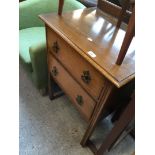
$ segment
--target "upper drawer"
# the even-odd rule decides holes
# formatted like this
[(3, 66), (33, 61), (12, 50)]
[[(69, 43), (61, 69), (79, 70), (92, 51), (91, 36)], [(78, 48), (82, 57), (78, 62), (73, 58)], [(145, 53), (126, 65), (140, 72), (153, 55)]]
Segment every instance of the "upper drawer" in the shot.
[(105, 80), (103, 76), (88, 62), (78, 53), (66, 42), (53, 31), (49, 28), (47, 26), (47, 43), (49, 52), (53, 53), (60, 61), (64, 66), (72, 75), (82, 86), (95, 100), (98, 100), (100, 93), (104, 85), (104, 80)]

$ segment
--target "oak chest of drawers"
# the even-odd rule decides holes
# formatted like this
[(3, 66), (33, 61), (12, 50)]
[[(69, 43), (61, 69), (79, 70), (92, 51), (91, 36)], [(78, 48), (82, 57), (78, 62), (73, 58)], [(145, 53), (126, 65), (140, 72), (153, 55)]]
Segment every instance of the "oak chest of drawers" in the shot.
[(79, 10), (67, 13), (64, 13), (61, 17), (56, 14), (46, 14), (39, 16), (45, 23), (46, 28), (47, 48), (48, 70), (49, 74), (56, 82), (68, 96), (72, 102), (82, 115), (88, 122), (92, 121), (93, 116), (96, 112), (101, 110), (104, 111), (108, 107), (118, 103), (113, 103), (122, 89), (130, 84), (134, 79), (134, 55), (133, 42), (130, 46), (128, 53), (121, 66), (116, 65), (115, 63), (119, 50), (125, 34), (125, 31), (121, 29), (116, 29), (115, 25), (115, 20), (109, 16), (105, 15), (99, 10), (95, 8)]
[(47, 26), (46, 28), (47, 32), (47, 39), (48, 55), (48, 59), (49, 69), (50, 73), (53, 78), (60, 86), (63, 89), (73, 102), (74, 104), (83, 115), (86, 120), (89, 121), (97, 101), (99, 100), (99, 98), (102, 88), (103, 90), (105, 78), (97, 71), (96, 71), (94, 67), (92, 67), (90, 63), (89, 63), (82, 57), (68, 44), (58, 35)]

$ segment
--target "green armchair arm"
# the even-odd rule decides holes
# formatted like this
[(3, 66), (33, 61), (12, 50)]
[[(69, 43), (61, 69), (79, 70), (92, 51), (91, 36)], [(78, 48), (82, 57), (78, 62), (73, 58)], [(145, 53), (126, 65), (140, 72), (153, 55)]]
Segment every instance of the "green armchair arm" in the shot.
[(47, 54), (46, 49), (46, 43), (42, 43), (38, 45), (34, 45), (29, 48), (29, 51), (32, 64), (33, 71), (32, 76), (33, 81), (39, 90), (40, 89), (45, 88), (46, 85), (47, 87), (47, 59), (46, 52)]
[[(19, 29), (22, 29), (30, 27), (43, 26), (43, 23), (38, 17), (39, 14), (53, 12), (57, 12), (58, 8), (58, 0), (25, 0), (27, 1), (20, 2), (19, 5)], [(69, 11), (79, 9), (85, 8), (85, 6), (79, 2), (75, 0), (65, 0), (64, 7), (63, 6), (63, 11)]]

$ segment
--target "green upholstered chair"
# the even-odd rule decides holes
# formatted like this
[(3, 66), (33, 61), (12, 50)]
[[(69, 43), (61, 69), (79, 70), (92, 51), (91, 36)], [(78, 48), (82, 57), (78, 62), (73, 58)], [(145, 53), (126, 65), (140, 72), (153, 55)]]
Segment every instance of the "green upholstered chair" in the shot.
[[(44, 13), (53, 12), (57, 12), (58, 8), (58, 0), (25, 0), (27, 1), (20, 2), (19, 5), (19, 50), (20, 60), (25, 67), (26, 65), (27, 70), (29, 71), (32, 78), (33, 82), (38, 89), (42, 90), (46, 90), (47, 86), (47, 71), (46, 50), (46, 45), (45, 30), (43, 22), (39, 19), (38, 15)], [(85, 8), (81, 3), (75, 0), (65, 0), (64, 7), (63, 11), (70, 11), (78, 9)]]

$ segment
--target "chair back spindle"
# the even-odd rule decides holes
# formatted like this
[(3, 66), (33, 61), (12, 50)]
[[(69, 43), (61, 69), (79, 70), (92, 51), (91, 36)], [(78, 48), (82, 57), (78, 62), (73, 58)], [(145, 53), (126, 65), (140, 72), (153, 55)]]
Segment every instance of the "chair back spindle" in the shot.
[(61, 17), (63, 8), (64, 2), (64, 0), (59, 0), (58, 15), (60, 15)]
[[(111, 15), (116, 18), (119, 18), (120, 16), (120, 15), (122, 8), (119, 6), (106, 0), (98, 0), (98, 2), (97, 7), (104, 12), (106, 12), (106, 13)], [(131, 17), (131, 12), (130, 11), (126, 11), (123, 15), (123, 18), (122, 18), (125, 23), (128, 23), (129, 21), (130, 15)]]
[[(116, 61), (117, 66), (118, 65), (121, 65), (124, 59), (129, 47), (132, 40), (135, 34), (135, 6), (134, 6), (132, 14), (129, 21), (126, 33), (121, 47), (120, 51), (118, 55), (118, 57)], [(118, 20), (117, 26), (120, 26), (121, 22), (121, 18), (120, 20)]]

